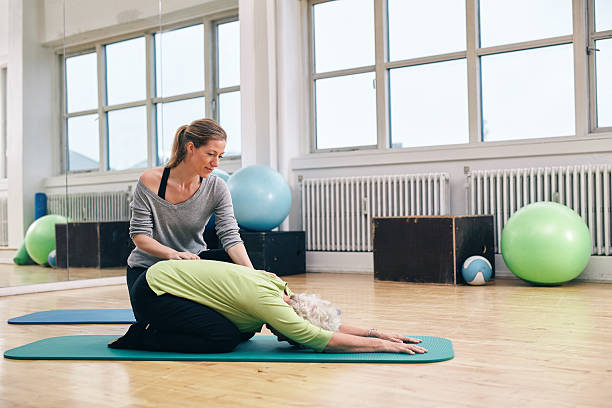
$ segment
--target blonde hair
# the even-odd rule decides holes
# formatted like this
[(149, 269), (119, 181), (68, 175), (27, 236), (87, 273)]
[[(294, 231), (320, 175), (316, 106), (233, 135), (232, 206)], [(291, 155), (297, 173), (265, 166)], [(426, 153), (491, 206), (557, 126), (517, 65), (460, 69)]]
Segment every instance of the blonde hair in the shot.
[(296, 314), (316, 326), (331, 331), (338, 331), (341, 322), (339, 310), (330, 302), (322, 299), (316, 294), (311, 294), (301, 293), (299, 294), (294, 294), (290, 297), (289, 304), (294, 310)]
[(192, 122), (188, 125), (184, 125), (178, 128), (174, 138), (170, 159), (166, 165), (169, 168), (174, 168), (186, 158), (186, 146), (188, 142), (192, 142), (196, 148), (206, 145), (212, 140), (221, 140), (226, 141), (227, 137), (226, 133), (220, 125), (215, 121), (211, 119), (200, 119)]

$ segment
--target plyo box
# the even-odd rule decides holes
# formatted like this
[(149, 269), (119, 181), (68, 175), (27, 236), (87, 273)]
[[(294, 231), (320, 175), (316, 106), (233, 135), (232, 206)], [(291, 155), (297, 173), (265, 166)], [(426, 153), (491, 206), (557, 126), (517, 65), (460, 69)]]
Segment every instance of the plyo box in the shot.
[(255, 268), (264, 270), (274, 273), (279, 276), (306, 273), (305, 250), (305, 231), (273, 231), (257, 232), (240, 230), (240, 234), (252, 263)]
[(130, 252), (129, 221), (111, 221), (109, 222), (72, 222), (55, 225), (56, 241), (56, 252), (57, 266), (61, 268), (70, 267), (94, 267), (98, 268), (127, 266), (127, 258)]
[(467, 258), (474, 255), (479, 255), (489, 260), (493, 269), (492, 280), (495, 276), (494, 221), (492, 215), (480, 215), (476, 216), (420, 216), (398, 217), (374, 217), (372, 223), (374, 270), (374, 279), (383, 280), (428, 283), (459, 284), (465, 282), (461, 274), (462, 265)]

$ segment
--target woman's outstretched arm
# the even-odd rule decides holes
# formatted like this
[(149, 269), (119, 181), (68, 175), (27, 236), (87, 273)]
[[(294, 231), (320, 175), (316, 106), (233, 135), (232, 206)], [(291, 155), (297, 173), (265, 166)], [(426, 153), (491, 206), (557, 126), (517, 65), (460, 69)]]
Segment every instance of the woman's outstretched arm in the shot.
[(373, 352), (406, 353), (405, 354), (425, 353), (428, 350), (415, 344), (407, 344), (403, 342), (392, 341), (371, 337), (366, 337), (339, 332), (335, 332), (327, 345), (323, 351), (328, 353)]
[(404, 335), (398, 334), (389, 334), (385, 333), (373, 328), (369, 329), (364, 329), (353, 326), (345, 325), (340, 325), (339, 332), (356, 336), (365, 337), (374, 337), (385, 340), (396, 342), (402, 342), (419, 343), (422, 341), (419, 339), (408, 337)]

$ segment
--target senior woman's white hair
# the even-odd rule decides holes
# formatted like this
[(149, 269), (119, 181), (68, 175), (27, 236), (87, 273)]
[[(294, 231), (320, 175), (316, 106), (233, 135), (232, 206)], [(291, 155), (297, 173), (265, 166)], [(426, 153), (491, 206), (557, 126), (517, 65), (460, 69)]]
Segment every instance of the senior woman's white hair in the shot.
[(299, 316), (308, 321), (314, 325), (329, 331), (338, 331), (340, 324), (339, 310), (330, 302), (322, 299), (316, 294), (299, 293), (294, 294), (290, 297), (289, 304)]

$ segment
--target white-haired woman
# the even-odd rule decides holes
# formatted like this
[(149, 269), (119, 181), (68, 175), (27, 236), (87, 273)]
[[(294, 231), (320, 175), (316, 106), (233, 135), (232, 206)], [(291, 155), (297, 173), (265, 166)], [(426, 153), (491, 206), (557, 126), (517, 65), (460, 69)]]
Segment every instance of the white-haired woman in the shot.
[(333, 305), (313, 295), (293, 294), (284, 281), (268, 273), (240, 265), (208, 260), (168, 260), (156, 263), (137, 279), (130, 294), (134, 312), (141, 316), (141, 320), (130, 327), (127, 333), (109, 344), (110, 348), (120, 348), (197, 353), (230, 352), (242, 341), (250, 338), (266, 324), (279, 338), (317, 351), (330, 352), (374, 352), (423, 353), (428, 350), (416, 345), (420, 340), (394, 334), (387, 334), (371, 329), (364, 329), (340, 324), (339, 313)]

